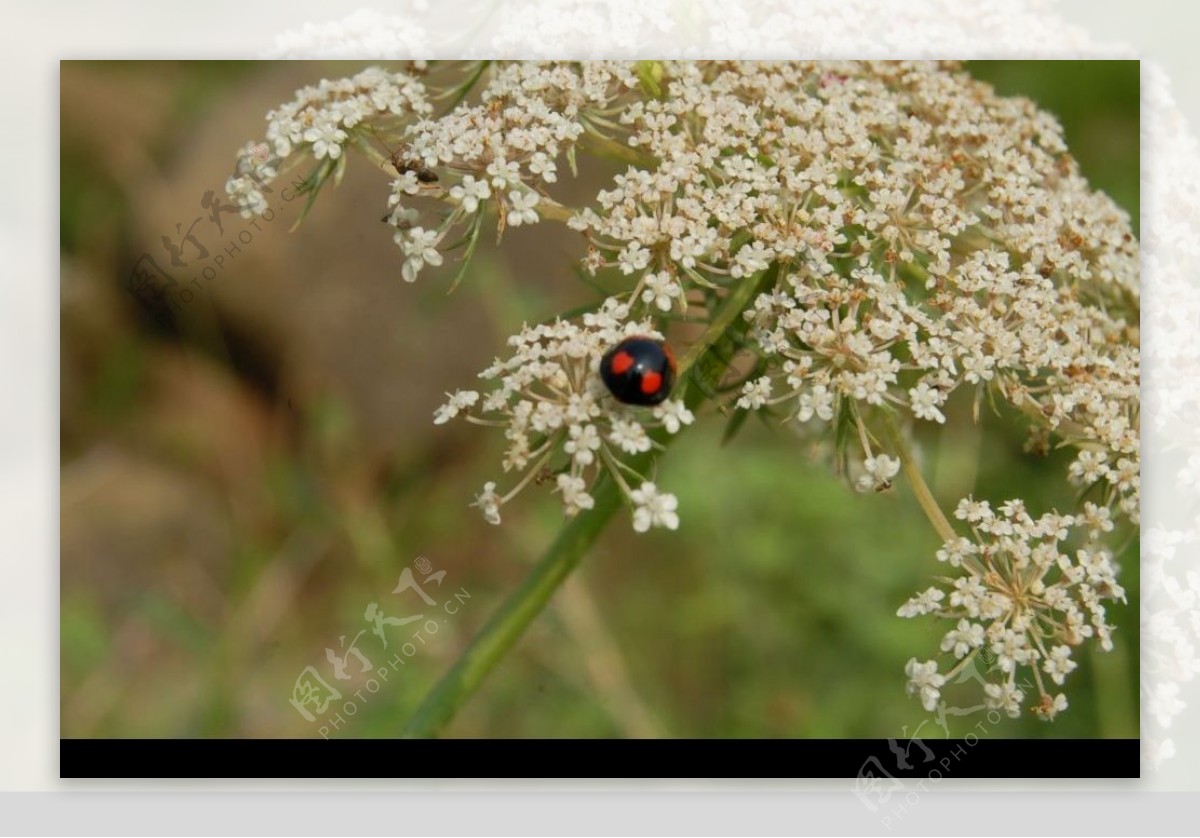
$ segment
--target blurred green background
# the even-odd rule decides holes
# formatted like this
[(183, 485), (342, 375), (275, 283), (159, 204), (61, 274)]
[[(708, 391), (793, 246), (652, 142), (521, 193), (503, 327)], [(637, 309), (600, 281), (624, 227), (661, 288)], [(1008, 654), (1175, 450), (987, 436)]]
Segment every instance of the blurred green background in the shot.
[[(221, 195), (238, 147), (264, 130), (263, 114), (305, 84), (354, 72), (363, 65), (328, 63), (63, 63), (61, 77), (61, 734), (73, 737), (317, 736), (318, 729), (289, 704), (295, 679), (310, 665), (346, 696), (364, 690), (338, 736), (394, 736), (422, 697), (562, 525), (558, 502), (534, 487), (505, 509), (505, 525), (493, 529), (467, 504), (486, 479), (500, 479), (500, 435), (462, 424), (434, 427), (429, 420), (444, 391), (470, 384), (518, 326), (589, 299), (589, 290), (570, 280), (579, 241), (547, 225), (509, 230), (503, 252), (484, 251), (456, 294), (444, 293), (454, 265), (406, 286), (383, 214), (388, 178), (368, 161), (354, 158), (344, 184), (322, 196), (300, 230), (288, 233), (300, 204), (269, 195), (277, 216), (254, 229), (235, 215), (222, 215), (223, 234), (209, 221), (204, 194)], [(787, 431), (751, 423), (733, 444), (720, 448), (721, 417), (708, 416), (674, 446), (657, 476), (680, 499), (681, 529), (636, 537), (620, 514), (577, 574), (451, 725), (446, 735), (516, 737), (872, 737), (945, 734), (904, 690), (904, 663), (933, 656), (945, 625), (895, 618), (896, 608), (937, 574), (936, 538), (907, 489), (865, 497), (852, 492)], [(1058, 116), (1086, 176), (1138, 218), (1139, 71), (1137, 62), (971, 62), (967, 68), (1007, 94), (1028, 96)], [(1072, 507), (1062, 452), (1043, 460), (1025, 456), (1019, 423), (989, 414), (973, 426), (969, 404), (953, 403), (945, 430), (921, 429), (922, 456), (934, 490), (947, 506), (969, 492), (997, 501), (1021, 495), (1033, 510)], [(1119, 634), (1112, 654), (1083, 654), (1069, 685), (1070, 710), (1054, 723), (1005, 719), (989, 736), (1136, 737), (1138, 699), (1137, 538), (1120, 558), (1131, 605), (1110, 609)], [(400, 570), (420, 556), (447, 574), (435, 597), (463, 590), (471, 596), (375, 693), (366, 692), (366, 675), (335, 682), (324, 651), (353, 640), (375, 669), (386, 664), (411, 629), (390, 628), (386, 654), (363, 615), (372, 601), (393, 618), (418, 612), (414, 594), (393, 595)], [(196, 291), (169, 316), (125, 290), (144, 253)], [(594, 194), (612, 171), (602, 165), (580, 173), (577, 195)], [(950, 705), (978, 705), (977, 684), (947, 689)], [(948, 718), (950, 735), (965, 735), (984, 715)], [(163, 237), (181, 246), (182, 267), (172, 268)], [(193, 232), (208, 256), (182, 238), (198, 216)]]

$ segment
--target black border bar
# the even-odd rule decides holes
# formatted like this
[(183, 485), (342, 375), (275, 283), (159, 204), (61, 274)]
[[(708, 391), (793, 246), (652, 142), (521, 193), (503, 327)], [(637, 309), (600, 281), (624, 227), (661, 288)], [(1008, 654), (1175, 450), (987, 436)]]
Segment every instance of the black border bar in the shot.
[(1140, 750), (1138, 739), (994, 739), (969, 737), (955, 740), (699, 739), (637, 740), (601, 739), (451, 739), (429, 740), (338, 739), (60, 739), (60, 777), (65, 778), (505, 778), (755, 778), (764, 779), (845, 777), (865, 780), (971, 778), (1139, 778)]

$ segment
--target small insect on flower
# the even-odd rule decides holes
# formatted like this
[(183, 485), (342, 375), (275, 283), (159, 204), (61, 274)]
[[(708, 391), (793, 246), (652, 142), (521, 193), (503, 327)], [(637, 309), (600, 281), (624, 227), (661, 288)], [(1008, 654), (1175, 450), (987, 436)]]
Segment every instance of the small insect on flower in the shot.
[(623, 340), (607, 352), (601, 359), (600, 368), (601, 378), (608, 389), (620, 403), (648, 407), (659, 404), (668, 397), (674, 384), (677, 367), (673, 353), (667, 344), (649, 337), (633, 336)]
[(414, 174), (418, 182), (422, 184), (430, 184), (438, 182), (439, 178), (437, 174), (422, 164), (419, 159), (413, 156), (404, 148), (390, 150), (389, 161), (396, 170), (402, 176), (410, 172)]

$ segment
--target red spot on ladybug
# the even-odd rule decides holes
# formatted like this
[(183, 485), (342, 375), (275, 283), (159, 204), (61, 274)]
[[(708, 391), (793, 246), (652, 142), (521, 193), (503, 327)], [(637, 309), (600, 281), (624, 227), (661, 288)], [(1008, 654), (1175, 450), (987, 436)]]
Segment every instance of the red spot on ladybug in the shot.
[(677, 373), (676, 361), (670, 349), (664, 342), (643, 336), (627, 337), (608, 351), (601, 359), (600, 368), (601, 377), (608, 389), (617, 400), (625, 404), (644, 406), (658, 405), (669, 396)]
[(623, 375), (634, 365), (635, 361), (631, 355), (622, 351), (617, 353), (612, 359), (611, 368), (612, 372), (618, 375)]

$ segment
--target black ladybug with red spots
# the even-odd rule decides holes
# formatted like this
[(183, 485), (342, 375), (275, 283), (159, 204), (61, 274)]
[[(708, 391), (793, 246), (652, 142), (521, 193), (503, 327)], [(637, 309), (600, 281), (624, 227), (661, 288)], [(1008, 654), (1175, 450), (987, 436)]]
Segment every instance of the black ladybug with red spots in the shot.
[(640, 406), (651, 406), (659, 404), (669, 396), (676, 377), (676, 361), (667, 343), (643, 336), (633, 336), (624, 339), (605, 354), (600, 363), (601, 378), (614, 397), (624, 404)]

